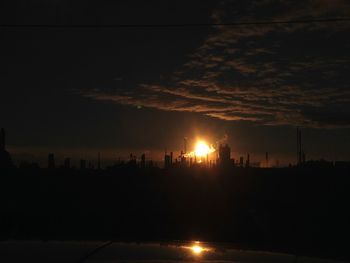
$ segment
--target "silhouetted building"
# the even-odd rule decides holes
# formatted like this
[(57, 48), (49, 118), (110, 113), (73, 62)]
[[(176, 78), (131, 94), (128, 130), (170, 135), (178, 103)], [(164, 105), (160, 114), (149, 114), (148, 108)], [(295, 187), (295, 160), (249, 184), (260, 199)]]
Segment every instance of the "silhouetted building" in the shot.
[(267, 153), (266, 151), (265, 158), (266, 167), (269, 167), (269, 156), (268, 151)]
[(145, 168), (146, 164), (146, 160), (144, 152), (141, 156), (141, 165), (140, 163), (141, 168)]
[(88, 169), (93, 170), (94, 168), (94, 166), (90, 160), (88, 163)]
[(137, 163), (136, 156), (131, 153), (130, 152), (130, 156), (129, 165), (131, 167), (137, 167)]
[(181, 166), (185, 167), (187, 164), (187, 157), (186, 159), (185, 154), (182, 150), (180, 156), (180, 158)]
[(231, 150), (229, 146), (227, 144), (224, 146), (220, 144), (219, 149), (219, 164), (221, 165), (225, 165), (230, 164), (230, 158)]
[(81, 161), (80, 159), (80, 168), (81, 170), (85, 170), (86, 168), (86, 160), (82, 159)]
[(6, 137), (5, 130), (2, 128), (0, 132), (0, 168), (8, 168), (13, 166), (12, 161), (10, 154), (6, 151)]
[(246, 168), (249, 168), (250, 166), (250, 154), (249, 153), (247, 154), (246, 165), (245, 163)]
[(54, 169), (55, 167), (55, 163), (54, 154), (52, 153), (51, 152), (48, 156), (48, 168), (50, 169)]
[(165, 153), (164, 158), (164, 168), (169, 168), (171, 165), (171, 155), (169, 155)]
[(70, 169), (70, 158), (65, 158), (64, 161), (64, 168), (69, 169)]

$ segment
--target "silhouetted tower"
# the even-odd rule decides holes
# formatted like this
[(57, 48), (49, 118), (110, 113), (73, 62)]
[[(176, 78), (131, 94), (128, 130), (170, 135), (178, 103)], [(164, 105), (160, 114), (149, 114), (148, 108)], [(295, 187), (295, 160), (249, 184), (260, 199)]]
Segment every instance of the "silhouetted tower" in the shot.
[(70, 169), (70, 158), (65, 158), (64, 161), (64, 168), (69, 169)]
[(269, 167), (269, 155), (267, 151), (265, 155), (266, 167)]
[(145, 156), (144, 152), (141, 156), (141, 168), (145, 168), (145, 164), (146, 160), (145, 161)]
[(167, 154), (167, 150), (165, 150), (164, 155), (164, 168), (169, 168), (171, 165), (171, 155), (169, 155)]
[(300, 165), (302, 164), (303, 160), (303, 153), (302, 144), (301, 131), (299, 127), (297, 127), (297, 164)]
[(101, 168), (101, 156), (99, 151), (98, 154), (98, 160), (97, 169), (100, 170)]
[(6, 136), (4, 128), (1, 128), (0, 135), (0, 151), (5, 151), (6, 147)]
[(224, 146), (220, 144), (219, 149), (219, 162), (221, 165), (225, 164), (229, 164), (230, 162), (230, 156), (231, 150), (229, 146), (227, 144)]
[(184, 137), (184, 154), (188, 153), (187, 152), (187, 139), (188, 138)]
[(249, 153), (247, 154), (246, 165), (245, 165), (248, 169), (250, 166), (250, 154)]
[(54, 169), (55, 167), (55, 162), (54, 155), (55, 154), (51, 153), (49, 154), (48, 155), (48, 168), (50, 169)]
[(172, 166), (173, 160), (173, 152), (170, 152), (170, 163)]
[(186, 164), (186, 158), (183, 151), (181, 151), (180, 157), (180, 161), (183, 166), (187, 165)]

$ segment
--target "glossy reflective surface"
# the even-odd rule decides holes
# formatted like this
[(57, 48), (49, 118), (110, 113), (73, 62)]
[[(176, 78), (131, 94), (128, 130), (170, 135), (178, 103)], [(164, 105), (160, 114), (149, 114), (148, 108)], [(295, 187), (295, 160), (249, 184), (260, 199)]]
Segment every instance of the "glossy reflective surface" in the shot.
[(200, 242), (199, 241), (189, 242), (159, 243), (126, 243), (104, 242), (62, 242), (52, 241), (48, 242), (34, 241), (4, 241), (0, 243), (0, 262), (4, 263), (11, 262), (88, 262), (92, 263), (105, 262), (230, 262), (243, 263), (247, 262), (254, 263), (293, 263), (297, 262), (306, 263), (330, 263), (335, 261), (316, 259), (301, 257), (297, 258), (293, 255), (258, 251), (251, 251), (235, 249), (231, 248), (227, 245), (218, 245)]

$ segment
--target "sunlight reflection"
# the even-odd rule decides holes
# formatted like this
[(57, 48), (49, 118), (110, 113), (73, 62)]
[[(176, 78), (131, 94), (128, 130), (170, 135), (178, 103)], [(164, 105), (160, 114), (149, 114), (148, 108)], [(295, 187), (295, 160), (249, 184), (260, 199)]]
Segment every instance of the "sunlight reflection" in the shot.
[(182, 247), (189, 250), (193, 253), (192, 254), (196, 255), (200, 255), (204, 252), (206, 252), (210, 251), (210, 249), (201, 245), (199, 241), (196, 241), (195, 243), (190, 246), (184, 246)]

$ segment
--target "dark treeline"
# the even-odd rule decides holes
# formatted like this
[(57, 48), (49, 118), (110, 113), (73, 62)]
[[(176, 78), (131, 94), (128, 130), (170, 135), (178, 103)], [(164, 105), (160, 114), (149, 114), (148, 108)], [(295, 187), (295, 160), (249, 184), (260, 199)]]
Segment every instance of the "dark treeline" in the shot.
[(325, 169), (305, 168), (261, 169), (253, 168), (212, 169), (199, 167), (188, 169), (183, 168), (165, 169), (151, 168), (147, 169), (131, 168), (121, 168), (101, 170), (43, 169), (11, 169), (0, 173), (0, 234), (3, 239), (69, 239), (88, 240), (97, 239), (153, 241), (158, 240), (197, 240), (221, 242), (229, 242), (242, 247), (284, 251), (297, 254), (330, 257), (348, 258), (348, 242), (344, 241), (350, 237), (348, 207), (350, 179), (348, 169), (323, 168)]

